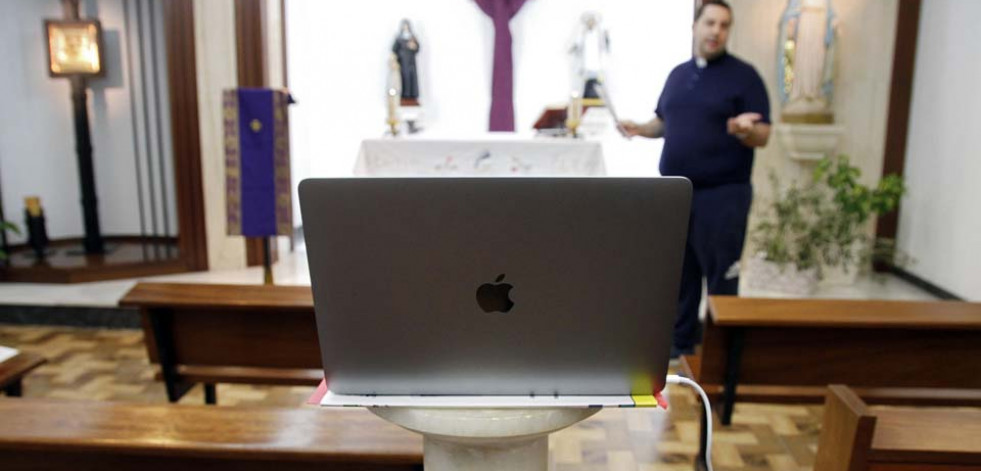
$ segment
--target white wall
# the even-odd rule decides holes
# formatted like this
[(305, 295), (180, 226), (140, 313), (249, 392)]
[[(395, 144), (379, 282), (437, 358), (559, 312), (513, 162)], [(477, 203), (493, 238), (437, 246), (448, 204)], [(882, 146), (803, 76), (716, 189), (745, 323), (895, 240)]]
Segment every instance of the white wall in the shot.
[(981, 18), (981, 2), (967, 2), (959, 0), (933, 0), (922, 3), (907, 147), (905, 177), (910, 190), (902, 205), (897, 237), (900, 248), (914, 257), (915, 261), (907, 270), (970, 301), (981, 301), (981, 209), (977, 206), (981, 200), (981, 159), (978, 154), (981, 147), (981, 117), (977, 112), (981, 107), (981, 95), (975, 91), (981, 78), (981, 51), (977, 48), (973, 30), (976, 18)]
[[(50, 236), (79, 235), (83, 229), (74, 145), (69, 84), (64, 80), (49, 79), (44, 60), (44, 45), (41, 23), (44, 17), (61, 17), (61, 7), (58, 1), (37, 2), (24, 0), (4, 4), (4, 13), (0, 17), (0, 63), (7, 64), (8, 71), (20, 72), (0, 74), (0, 87), (4, 92), (6, 103), (0, 109), (0, 174), (5, 217), (23, 226), (24, 196), (39, 195), (45, 208)], [(10, 233), (12, 241), (24, 240)], [(97, 153), (103, 147), (95, 144)]]
[(272, 88), (287, 88), (284, 75), (284, 60), (285, 62), (283, 43), (285, 39), (285, 32), (282, 27), (284, 13), (280, 1), (266, 1), (264, 6), (263, 27), (265, 34), (264, 50), (266, 55), (266, 64), (268, 79), (268, 86)]
[[(42, 23), (45, 18), (62, 18), (61, 1), (5, 0), (0, 18), (0, 62), (8, 69), (0, 77), (0, 88), (4, 94), (4, 103), (0, 110), (0, 183), (4, 213), (8, 220), (22, 225), (25, 196), (40, 195), (46, 214), (49, 236), (53, 238), (82, 236), (83, 228), (69, 86), (67, 80), (48, 78)], [(89, 80), (89, 114), (100, 219), (103, 235), (140, 234), (140, 227), (134, 135), (143, 173), (146, 226), (150, 230), (150, 196), (147, 181), (150, 164), (158, 177), (161, 157), (168, 173), (172, 174), (169, 137), (157, 142), (161, 135), (169, 136), (169, 113), (163, 40), (156, 41), (158, 65), (155, 75), (150, 63), (146, 70), (148, 101), (143, 102), (140, 60), (150, 61), (149, 6), (143, 8), (143, 18), (138, 22), (133, 1), (129, 3), (129, 30), (124, 13), (123, 0), (87, 0), (81, 6), (82, 16), (96, 16), (101, 20), (104, 32), (106, 77)], [(163, 198), (167, 195), (169, 210), (167, 222), (172, 236), (177, 232), (172, 175), (168, 175), (166, 185), (157, 185), (155, 194), (158, 231), (164, 233)], [(161, 121), (158, 135), (153, 89), (160, 87)], [(129, 75), (127, 59), (127, 34), (132, 48), (134, 81)], [(147, 147), (143, 106), (148, 106), (151, 143)], [(138, 50), (139, 23), (143, 25), (144, 50)], [(162, 34), (161, 16), (158, 10), (156, 32)], [(137, 101), (131, 101), (130, 85), (135, 87)], [(12, 243), (22, 241), (24, 237), (10, 234)]]
[[(299, 104), (291, 108), (291, 141), (295, 183), (308, 176), (350, 176), (361, 139), (383, 135), (386, 110), (384, 96), (388, 57), (401, 19), (409, 17), (421, 45), (418, 61), (421, 100), (429, 135), (466, 137), (486, 132), (489, 115), (494, 32), (491, 21), (472, 0), (371, 0), (341, 3), (312, 0), (288, 0), (286, 6), (289, 86)], [(618, 112), (626, 118), (649, 119), (668, 73), (675, 66), (690, 57), (692, 8), (691, 1), (587, 0), (530, 0), (512, 21), (516, 130), (527, 133), (545, 105), (566, 103), (571, 89), (570, 58), (567, 52), (582, 11), (600, 11), (611, 38), (607, 83)], [(634, 139), (632, 146), (649, 154), (654, 170), (660, 154), (660, 141), (643, 142)]]

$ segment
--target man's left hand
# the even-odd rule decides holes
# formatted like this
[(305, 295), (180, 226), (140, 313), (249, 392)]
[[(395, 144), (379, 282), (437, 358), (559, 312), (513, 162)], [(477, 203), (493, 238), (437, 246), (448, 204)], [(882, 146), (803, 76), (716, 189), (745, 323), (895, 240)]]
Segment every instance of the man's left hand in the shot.
[(746, 112), (727, 120), (727, 132), (741, 139), (745, 139), (752, 131), (756, 123), (762, 119), (762, 115), (754, 112)]

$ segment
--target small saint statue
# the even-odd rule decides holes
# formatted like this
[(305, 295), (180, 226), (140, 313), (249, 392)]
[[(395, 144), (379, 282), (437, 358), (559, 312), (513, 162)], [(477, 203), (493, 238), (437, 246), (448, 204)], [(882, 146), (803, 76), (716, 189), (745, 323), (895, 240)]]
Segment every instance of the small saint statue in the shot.
[(789, 0), (780, 22), (779, 58), (778, 67), (780, 97), (783, 104), (783, 117), (786, 122), (832, 123), (831, 102), (833, 87), (835, 39), (837, 24), (830, 0)]
[(609, 36), (607, 31), (600, 26), (601, 18), (600, 13), (589, 11), (582, 14), (577, 33), (569, 53), (573, 55), (574, 67), (574, 77), (575, 89), (579, 91), (583, 98), (599, 98), (599, 95), (594, 88), (604, 81), (604, 57), (609, 51)]
[(396, 57), (400, 68), (401, 82), (401, 100), (403, 105), (418, 105), (419, 89), (416, 62), (416, 56), (420, 50), (420, 46), (412, 30), (410, 23), (408, 19), (403, 19), (400, 26), (400, 30), (393, 45), (392, 50)]

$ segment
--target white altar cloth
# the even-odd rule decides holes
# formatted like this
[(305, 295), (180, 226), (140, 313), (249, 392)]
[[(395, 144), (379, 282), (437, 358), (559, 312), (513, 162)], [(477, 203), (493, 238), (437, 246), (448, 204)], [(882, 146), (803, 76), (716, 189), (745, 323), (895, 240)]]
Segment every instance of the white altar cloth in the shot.
[(529, 139), (510, 136), (469, 140), (400, 138), (368, 139), (362, 142), (354, 171), (356, 176), (585, 176), (605, 176), (606, 172), (601, 144), (597, 141), (539, 138)]

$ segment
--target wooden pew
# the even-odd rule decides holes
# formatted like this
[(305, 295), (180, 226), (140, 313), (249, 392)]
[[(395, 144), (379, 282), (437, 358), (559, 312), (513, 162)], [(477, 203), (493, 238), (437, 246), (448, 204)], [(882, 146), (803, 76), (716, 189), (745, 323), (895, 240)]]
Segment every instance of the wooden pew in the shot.
[(40, 400), (36, 399), (0, 400), (0, 467), (5, 471), (49, 469), (96, 470), (245, 470), (274, 469), (278, 471), (322, 470), (421, 470), (423, 461), (421, 436), (392, 425), (363, 409), (286, 409)]
[(44, 364), (47, 360), (42, 356), (26, 352), (20, 352), (12, 357), (0, 363), (0, 390), (10, 397), (18, 397), (22, 395), (22, 380), (24, 376), (33, 370)]
[(317, 334), (311, 290), (301, 286), (216, 285), (166, 283), (139, 283), (120, 300), (120, 306), (137, 308), (141, 311), (145, 341), (150, 361), (160, 365), (159, 379), (163, 379), (169, 400), (176, 403), (195, 383), (205, 383), (205, 403), (213, 404), (217, 401), (215, 383), (231, 383), (315, 386), (324, 378)]
[(724, 426), (730, 423), (735, 400), (762, 402), (821, 403), (827, 384), (842, 383), (853, 386), (865, 400), (880, 404), (954, 405), (981, 406), (981, 324), (981, 304), (960, 302), (926, 302), (740, 298), (729, 296), (711, 296), (702, 344), (696, 355), (683, 358), (682, 371), (699, 382), (714, 399), (722, 398), (719, 414)]
[(870, 408), (847, 386), (832, 385), (828, 390), (814, 471), (899, 471), (903, 470), (954, 471), (981, 470), (981, 410), (926, 409), (908, 408)]

